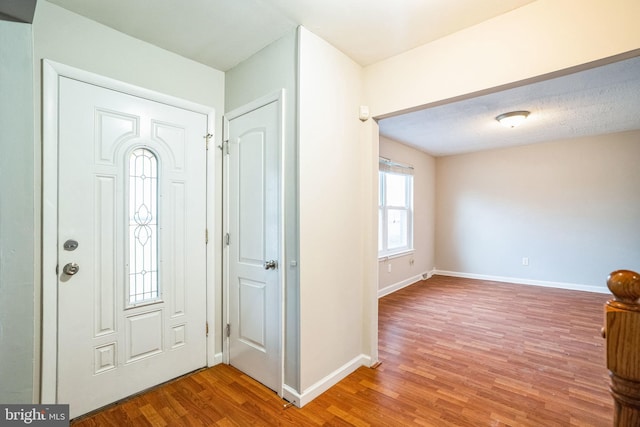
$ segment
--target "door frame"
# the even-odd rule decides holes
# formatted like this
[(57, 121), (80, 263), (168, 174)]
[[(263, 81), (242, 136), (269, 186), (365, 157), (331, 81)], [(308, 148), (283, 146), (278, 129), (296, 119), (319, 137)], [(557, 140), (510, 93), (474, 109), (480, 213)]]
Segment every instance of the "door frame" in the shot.
[[(138, 97), (206, 115), (208, 133), (213, 134), (215, 130), (215, 108), (199, 104), (136, 86), (49, 60), (43, 58), (42, 65), (43, 80), (42, 93), (42, 246), (42, 285), (41, 376), (40, 399), (41, 403), (57, 403), (58, 331), (57, 259), (58, 247), (58, 116), (59, 78), (65, 77)], [(214, 270), (215, 245), (207, 244), (206, 265), (206, 322), (213, 324), (216, 317), (216, 308), (214, 302)], [(206, 195), (206, 228), (213, 230), (215, 225), (213, 208), (215, 169), (213, 149), (207, 150)], [(215, 365), (215, 350), (216, 334), (214, 330), (206, 337), (207, 366)]]
[[(277, 270), (278, 274), (278, 319), (279, 325), (278, 329), (279, 339), (279, 385), (275, 392), (283, 398), (285, 363), (284, 357), (285, 351), (285, 320), (284, 315), (285, 293), (285, 269), (289, 266), (286, 257), (285, 223), (284, 219), (285, 207), (285, 185), (284, 166), (286, 161), (284, 148), (285, 110), (285, 89), (280, 89), (226, 113), (223, 117), (223, 142), (228, 145), (230, 121), (236, 118), (267, 105), (276, 102), (278, 112), (278, 127), (277, 131), (279, 168), (278, 173), (279, 182), (278, 189), (280, 194), (279, 203), (279, 246), (278, 261), (280, 266)], [(223, 235), (229, 232), (229, 157), (224, 154), (222, 175), (223, 185)], [(229, 246), (223, 245), (223, 326), (229, 323)], [(229, 339), (223, 331), (223, 363), (230, 364)]]

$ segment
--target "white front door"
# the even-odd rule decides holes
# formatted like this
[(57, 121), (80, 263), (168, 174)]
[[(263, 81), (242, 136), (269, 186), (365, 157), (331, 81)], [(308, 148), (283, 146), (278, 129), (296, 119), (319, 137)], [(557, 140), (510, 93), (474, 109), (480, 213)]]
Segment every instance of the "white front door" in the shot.
[(58, 331), (57, 402), (69, 404), (72, 418), (206, 365), (206, 153), (207, 115), (190, 111), (67, 78), (59, 77), (58, 222)]
[(282, 319), (281, 288), (282, 284), (281, 245), (281, 182), (280, 178), (281, 104), (280, 97), (253, 108), (248, 107), (228, 115), (228, 155), (226, 172), (227, 192), (226, 220), (229, 236), (226, 256), (228, 271), (225, 285), (228, 297), (228, 359), (230, 364), (282, 395)]

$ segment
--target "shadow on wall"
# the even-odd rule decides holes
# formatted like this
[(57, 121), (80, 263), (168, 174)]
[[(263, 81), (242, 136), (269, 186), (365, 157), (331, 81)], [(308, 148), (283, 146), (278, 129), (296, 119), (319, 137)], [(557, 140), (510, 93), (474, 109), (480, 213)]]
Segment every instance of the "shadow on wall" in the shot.
[(37, 0), (19, 0), (21, 1), (4, 2), (0, 4), (0, 20), (16, 22), (31, 23), (32, 24)]

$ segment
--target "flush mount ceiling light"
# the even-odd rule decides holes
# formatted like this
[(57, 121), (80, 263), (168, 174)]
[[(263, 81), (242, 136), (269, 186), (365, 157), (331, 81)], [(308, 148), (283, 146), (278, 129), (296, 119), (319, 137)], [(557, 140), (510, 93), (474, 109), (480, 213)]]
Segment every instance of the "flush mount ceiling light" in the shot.
[(527, 118), (530, 113), (529, 111), (514, 111), (506, 113), (499, 115), (495, 118), (499, 123), (508, 128), (513, 128), (519, 125)]

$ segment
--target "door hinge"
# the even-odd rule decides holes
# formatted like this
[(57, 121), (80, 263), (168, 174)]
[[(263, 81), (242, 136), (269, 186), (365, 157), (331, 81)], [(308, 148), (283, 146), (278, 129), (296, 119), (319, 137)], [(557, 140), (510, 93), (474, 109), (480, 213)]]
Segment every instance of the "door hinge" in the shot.
[(209, 133), (204, 136), (206, 143), (206, 150), (210, 149), (209, 148), (209, 144), (211, 137), (212, 139), (214, 135), (210, 133)]
[(206, 229), (205, 230), (205, 244), (208, 244), (209, 238), (208, 232), (208, 228)]
[(225, 238), (225, 245), (228, 246), (230, 245), (230, 234), (228, 233), (226, 233)]
[(229, 153), (229, 140), (224, 140), (223, 143), (219, 146), (224, 156), (224, 154), (228, 155)]
[(207, 321), (206, 323), (205, 329), (206, 333), (206, 337), (208, 337), (209, 333), (209, 325)]
[(55, 274), (58, 275), (59, 273), (59, 265), (56, 265)]
[(231, 328), (229, 323), (228, 325), (227, 323), (225, 330), (226, 337), (230, 337)]

